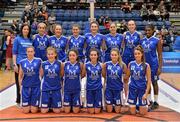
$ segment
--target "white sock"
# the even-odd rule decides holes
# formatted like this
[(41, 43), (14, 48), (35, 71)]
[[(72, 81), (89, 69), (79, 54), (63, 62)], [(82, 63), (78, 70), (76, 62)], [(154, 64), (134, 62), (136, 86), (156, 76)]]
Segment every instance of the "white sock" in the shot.
[(154, 95), (154, 101), (157, 102), (158, 102), (158, 95)]
[(147, 100), (150, 101), (152, 101), (151, 96), (151, 94), (148, 94)]

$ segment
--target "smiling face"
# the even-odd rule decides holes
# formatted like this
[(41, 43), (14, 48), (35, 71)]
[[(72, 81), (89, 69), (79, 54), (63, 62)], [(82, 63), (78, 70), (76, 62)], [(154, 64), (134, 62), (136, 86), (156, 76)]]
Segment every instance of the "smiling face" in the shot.
[(79, 56), (75, 53), (77, 52), (71, 51), (70, 50), (68, 57), (69, 55), (69, 61), (72, 63), (76, 62), (78, 57)]
[(129, 31), (133, 33), (135, 31), (136, 27), (136, 25), (134, 21), (130, 20), (128, 23), (128, 27)]
[(135, 60), (138, 62), (142, 62), (142, 59), (143, 55), (141, 51), (139, 50), (135, 50), (134, 53)]
[(50, 62), (54, 62), (56, 58), (57, 54), (55, 51), (55, 49), (53, 50), (54, 49), (50, 49), (48, 50), (47, 51), (47, 57)]
[(148, 38), (152, 36), (154, 32), (154, 30), (152, 28), (148, 27), (145, 28), (146, 34), (146, 35)]
[(79, 35), (80, 31), (79, 27), (75, 26), (73, 26), (72, 29), (73, 36), (77, 37)]
[(62, 27), (60, 25), (56, 25), (54, 29), (54, 30), (56, 37), (60, 37), (62, 34)]
[(111, 24), (109, 29), (111, 34), (116, 34), (117, 28), (115, 24), (116, 23), (113, 23)]
[(91, 62), (97, 62), (98, 60), (98, 55), (97, 51), (91, 51), (90, 54), (90, 58)]
[(38, 31), (40, 35), (43, 35), (45, 33), (46, 29), (46, 25), (44, 23), (40, 23), (38, 26)]
[(112, 62), (118, 62), (119, 56), (119, 55), (117, 51), (111, 51), (111, 56), (110, 54)]
[(29, 27), (28, 26), (24, 26), (22, 29), (22, 34), (24, 37), (28, 37), (29, 31)]
[(98, 29), (99, 29), (98, 25), (96, 23), (92, 23), (91, 26), (91, 33), (95, 33), (94, 34), (98, 33)]
[(27, 57), (28, 59), (32, 59), (34, 56), (35, 52), (33, 47), (28, 47), (26, 50)]

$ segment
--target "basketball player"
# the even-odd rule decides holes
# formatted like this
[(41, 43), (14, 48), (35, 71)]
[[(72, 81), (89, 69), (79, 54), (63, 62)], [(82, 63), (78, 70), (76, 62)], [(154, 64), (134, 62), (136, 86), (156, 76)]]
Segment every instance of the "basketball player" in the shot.
[(62, 26), (58, 24), (56, 25), (55, 26), (54, 31), (55, 35), (51, 36), (49, 39), (49, 46), (50, 46), (54, 47), (57, 51), (57, 52), (58, 56), (57, 54), (58, 60), (59, 60), (63, 62), (66, 60), (66, 51), (68, 39), (64, 36), (62, 34)]
[(147, 99), (151, 84), (151, 70), (149, 64), (145, 62), (144, 50), (143, 50), (142, 46), (138, 45), (139, 46), (135, 47), (134, 53), (135, 61), (131, 61), (128, 66), (128, 67), (126, 80), (128, 84), (128, 82), (129, 76), (130, 78), (129, 89), (128, 102), (130, 106), (130, 113), (132, 114), (136, 114), (136, 109), (137, 101), (138, 99), (139, 111), (141, 115), (145, 115), (147, 112)]
[(102, 105), (102, 64), (100, 64), (99, 59), (99, 50), (95, 48), (91, 48), (89, 52), (90, 56), (89, 55), (90, 61), (85, 64), (84, 65), (83, 73), (86, 74), (87, 79), (86, 84), (86, 98), (87, 102), (88, 112), (92, 114), (95, 113), (100, 113)]
[(34, 55), (35, 54), (34, 47), (32, 46), (30, 46), (26, 48), (27, 58), (24, 59), (20, 61), (19, 77), (20, 87), (20, 89), (22, 84), (21, 94), (22, 98), (21, 104), (22, 106), (23, 113), (27, 113), (31, 112), (34, 113), (38, 112), (38, 108), (40, 100), (40, 72), (42, 61), (40, 58), (35, 58)]
[(119, 49), (117, 48), (112, 48), (111, 53), (110, 51), (111, 61), (107, 62), (103, 65), (103, 70), (105, 70), (106, 76), (106, 85), (105, 96), (107, 108), (107, 112), (112, 112), (113, 108), (113, 105), (115, 105), (115, 112), (118, 113), (121, 111), (122, 100), (121, 99), (123, 88), (123, 74), (125, 74), (127, 69), (126, 65), (122, 62), (122, 58), (121, 58)]
[(35, 34), (33, 37), (33, 45), (35, 49), (35, 57), (39, 57), (40, 58), (44, 61), (48, 60), (47, 59), (46, 52), (46, 50), (49, 45), (48, 38), (49, 38), (48, 35), (45, 34), (46, 30), (46, 24), (44, 23), (39, 23), (38, 26), (38, 34)]
[(140, 44), (140, 40), (142, 37), (142, 35), (138, 32), (136, 30), (136, 26), (135, 21), (131, 20), (129, 21), (128, 22), (128, 30), (130, 31), (125, 32), (124, 35), (125, 35), (123, 43), (124, 47), (123, 56), (122, 54), (123, 61), (128, 67), (129, 62), (136, 60), (134, 58), (134, 48), (138, 45)]
[(71, 109), (71, 107), (73, 108), (73, 112), (76, 113), (78, 113), (80, 110), (81, 101), (80, 100), (81, 83), (82, 72), (83, 64), (79, 62), (78, 53), (78, 51), (74, 49), (70, 49), (72, 50), (69, 50), (68, 57), (69, 61), (65, 62), (63, 66), (64, 84), (64, 107), (65, 113), (69, 113)]
[(78, 50), (78, 54), (80, 54), (78, 56), (81, 62), (84, 62), (84, 58), (85, 59), (83, 51), (85, 42), (85, 38), (83, 36), (79, 35), (80, 31), (80, 29), (79, 25), (75, 24), (72, 26), (72, 31), (73, 35), (70, 37), (68, 45), (69, 46), (69, 50), (73, 48), (74, 49)]
[(105, 36), (105, 40), (106, 48), (107, 48), (105, 52), (105, 62), (110, 61), (111, 60), (110, 53), (111, 49), (114, 48), (119, 48), (117, 49), (121, 50), (121, 44), (123, 40), (123, 36), (122, 35), (117, 33), (116, 30), (117, 32), (117, 28), (115, 23), (111, 23), (110, 26), (109, 31), (110, 29), (110, 33)]
[[(154, 34), (154, 25), (152, 24), (148, 24), (145, 28), (146, 33), (146, 37), (143, 38), (141, 42), (141, 44), (144, 49), (145, 54), (145, 58), (146, 62), (150, 65), (151, 69), (151, 76), (152, 84), (154, 92), (154, 102), (152, 106), (152, 109), (155, 109), (159, 107), (158, 100), (158, 84), (157, 82), (159, 78), (160, 72), (161, 74), (162, 62), (162, 45), (161, 41), (157, 38), (153, 36)], [(150, 100), (150, 97), (149, 98)]]
[(86, 58), (86, 62), (90, 61), (89, 60), (90, 49), (93, 48), (99, 49), (97, 50), (100, 52), (100, 61), (104, 60), (102, 59), (101, 58), (102, 57), (101, 54), (102, 56), (101, 49), (105, 50), (103, 49), (104, 45), (105, 45), (103, 39), (104, 41), (104, 36), (102, 34), (98, 33), (99, 27), (99, 26), (98, 22), (94, 21), (93, 22), (92, 21), (90, 25), (91, 31), (91, 33), (89, 33), (85, 34), (85, 38), (86, 40), (85, 42), (86, 46), (85, 44), (86, 48), (86, 54), (85, 52)]
[(41, 113), (46, 113), (48, 112), (51, 107), (54, 113), (60, 113), (62, 105), (61, 94), (61, 79), (60, 75), (62, 68), (62, 64), (57, 59), (57, 54), (56, 49), (52, 47), (48, 47), (47, 50), (47, 56), (48, 60), (42, 63), (42, 72), (43, 76), (42, 83), (42, 87), (41, 104)]

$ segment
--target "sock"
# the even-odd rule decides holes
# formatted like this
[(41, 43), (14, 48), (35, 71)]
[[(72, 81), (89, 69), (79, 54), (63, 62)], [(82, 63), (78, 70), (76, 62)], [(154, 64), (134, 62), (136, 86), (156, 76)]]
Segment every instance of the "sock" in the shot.
[(154, 95), (154, 101), (158, 103), (158, 95)]
[(148, 94), (147, 100), (150, 101), (152, 101), (151, 96), (151, 94)]

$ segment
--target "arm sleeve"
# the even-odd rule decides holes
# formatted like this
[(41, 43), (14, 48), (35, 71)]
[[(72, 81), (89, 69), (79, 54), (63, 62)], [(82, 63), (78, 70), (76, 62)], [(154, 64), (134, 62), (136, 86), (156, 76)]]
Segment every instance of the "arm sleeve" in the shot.
[(13, 48), (12, 51), (13, 55), (19, 54), (18, 53), (18, 37), (16, 37), (13, 44)]

